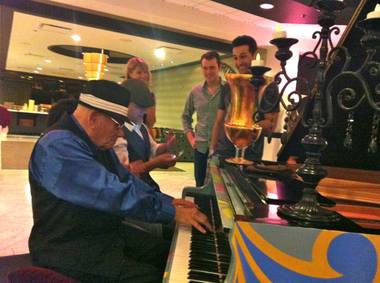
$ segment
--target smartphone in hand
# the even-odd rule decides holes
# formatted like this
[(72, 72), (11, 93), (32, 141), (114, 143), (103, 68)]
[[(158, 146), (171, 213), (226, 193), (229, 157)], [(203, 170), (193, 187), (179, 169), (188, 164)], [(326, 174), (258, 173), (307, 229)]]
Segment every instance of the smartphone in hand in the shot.
[(178, 159), (183, 156), (184, 152), (184, 150), (180, 150), (182, 151), (179, 151), (177, 155), (176, 154), (177, 158)]
[(173, 159), (176, 159), (177, 160), (183, 155), (184, 151), (185, 150), (181, 150), (178, 154), (173, 154)]

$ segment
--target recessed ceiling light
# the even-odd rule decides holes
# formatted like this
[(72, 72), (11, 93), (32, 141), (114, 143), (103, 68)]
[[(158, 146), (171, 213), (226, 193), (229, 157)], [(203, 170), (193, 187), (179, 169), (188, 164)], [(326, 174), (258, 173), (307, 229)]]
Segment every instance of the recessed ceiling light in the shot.
[(82, 76), (78, 76), (78, 79), (83, 79), (83, 77)]
[(161, 59), (165, 59), (166, 55), (166, 51), (162, 48), (157, 48), (154, 50), (154, 54), (157, 58), (163, 60)]
[(48, 59), (43, 60), (47, 63), (52, 63), (52, 60)]
[(263, 9), (267, 10), (275, 8), (274, 7), (274, 5), (269, 3), (262, 3), (261, 5), (260, 3), (260, 8)]
[(71, 35), (72, 40), (73, 40), (77, 42), (78, 42), (82, 39), (81, 38), (79, 35), (75, 34)]
[(39, 73), (41, 73), (37, 70), (32, 71), (37, 74)]
[(37, 70), (41, 71), (42, 69), (42, 67), (36, 67)]

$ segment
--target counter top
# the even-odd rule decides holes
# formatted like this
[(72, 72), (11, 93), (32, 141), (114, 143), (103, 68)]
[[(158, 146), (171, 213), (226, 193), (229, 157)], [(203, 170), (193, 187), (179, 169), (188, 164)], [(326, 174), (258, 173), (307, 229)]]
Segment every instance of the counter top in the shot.
[(38, 114), (46, 115), (49, 113), (47, 112), (42, 111), (38, 111), (22, 110), (8, 109), (8, 111), (12, 112), (23, 113)]

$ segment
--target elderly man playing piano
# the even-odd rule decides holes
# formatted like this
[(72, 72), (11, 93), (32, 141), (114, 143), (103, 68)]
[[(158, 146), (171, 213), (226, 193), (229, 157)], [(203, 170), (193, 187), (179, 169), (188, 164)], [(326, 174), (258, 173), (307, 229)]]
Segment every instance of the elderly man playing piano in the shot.
[(148, 222), (168, 223), (175, 220), (177, 223), (190, 224), (203, 233), (211, 228), (206, 216), (198, 210), (194, 204), (181, 200), (177, 200), (154, 189), (126, 170), (119, 162), (112, 148), (117, 138), (123, 135), (122, 126), (126, 118), (129, 93), (124, 88), (113, 82), (101, 80), (88, 82), (80, 96), (78, 106), (72, 115), (66, 115), (46, 131), (36, 144), (31, 157), (29, 168), (29, 176), (31, 188), (34, 224), (29, 241), (31, 256), (34, 265), (50, 268), (83, 282), (161, 282), (169, 246), (169, 243), (161, 239), (156, 239), (135, 229), (121, 224), (125, 216)]

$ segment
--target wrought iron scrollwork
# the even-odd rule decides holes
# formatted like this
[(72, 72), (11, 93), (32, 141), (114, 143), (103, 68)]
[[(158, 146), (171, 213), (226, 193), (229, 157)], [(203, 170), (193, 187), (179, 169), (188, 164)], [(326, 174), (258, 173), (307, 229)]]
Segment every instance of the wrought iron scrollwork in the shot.
[(369, 141), (368, 151), (369, 153), (374, 154), (377, 152), (378, 148), (378, 136), (379, 134), (380, 114), (376, 113), (373, 116), (372, 127), (371, 132), (370, 143)]
[[(305, 53), (301, 57), (301, 61), (307, 57), (312, 59), (312, 67), (318, 68), (313, 88), (313, 99), (311, 115), (304, 123), (308, 129), (308, 134), (301, 140), (306, 152), (306, 160), (296, 172), (306, 182), (302, 200), (294, 205), (284, 205), (279, 208), (278, 213), (282, 217), (299, 221), (331, 223), (340, 220), (335, 213), (321, 208), (316, 200), (316, 193), (315, 189), (321, 179), (326, 176), (326, 172), (321, 165), (320, 160), (323, 150), (327, 147), (327, 142), (322, 133), (323, 129), (328, 127), (332, 124), (334, 115), (333, 110), (333, 100), (336, 99), (337, 106), (348, 113), (346, 133), (344, 144), (348, 148), (352, 148), (352, 136), (355, 111), (366, 102), (374, 112), (371, 135), (368, 150), (371, 154), (377, 151), (377, 145), (380, 117), (380, 63), (376, 60), (380, 47), (380, 18), (375, 18), (364, 20), (358, 25), (366, 32), (361, 39), (361, 44), (367, 54), (363, 63), (355, 70), (351, 70), (352, 58), (347, 49), (342, 47), (334, 47), (331, 38), (332, 34), (339, 34), (339, 29), (333, 26), (335, 22), (335, 13), (345, 7), (341, 0), (318, 0), (315, 6), (320, 11), (319, 22), (321, 30), (314, 33), (313, 38), (318, 40), (313, 50)], [(331, 63), (340, 61), (341, 71), (326, 85), (326, 77)], [(300, 78), (289, 78), (285, 68), (286, 62), (290, 57), (276, 57), (281, 61), (281, 70), (278, 75), (282, 75), (287, 81), (300, 80)], [(287, 41), (295, 39), (277, 39), (273, 44), (281, 49)], [(287, 82), (280, 92), (282, 98)]]

